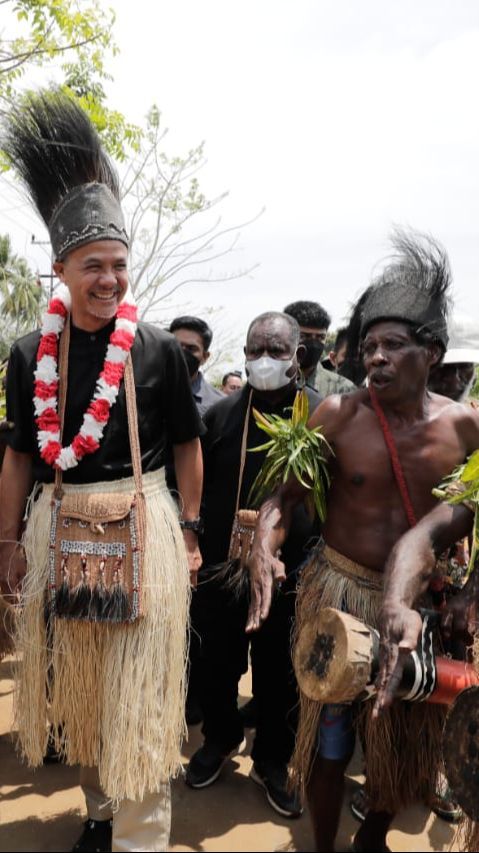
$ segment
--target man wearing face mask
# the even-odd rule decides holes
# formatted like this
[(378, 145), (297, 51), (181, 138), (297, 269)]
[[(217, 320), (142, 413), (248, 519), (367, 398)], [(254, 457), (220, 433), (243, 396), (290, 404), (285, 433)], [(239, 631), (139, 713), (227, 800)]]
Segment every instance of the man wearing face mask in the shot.
[(206, 363), (210, 356), (210, 348), (213, 336), (212, 330), (205, 321), (197, 317), (185, 315), (175, 318), (170, 325), (169, 330), (176, 338), (181, 345), (187, 363), (191, 381), (191, 386), (193, 394), (200, 416), (203, 417), (208, 408), (222, 398), (223, 394), (206, 381), (200, 368)]
[[(239, 679), (247, 669), (249, 639), (245, 633), (247, 595), (237, 595), (225, 586), (217, 573), (227, 560), (237, 501), (240, 509), (247, 509), (249, 492), (264, 459), (264, 453), (242, 453), (242, 447), (255, 448), (264, 443), (264, 434), (257, 426), (252, 413), (253, 407), (264, 413), (289, 417), (297, 388), (298, 358), (301, 353), (299, 327), (294, 319), (284, 314), (273, 312), (258, 316), (250, 325), (245, 348), (247, 383), (241, 390), (214, 405), (204, 416), (207, 431), (203, 447), (205, 468), (203, 502), (205, 528), (201, 543), (203, 563), (193, 605), (193, 626), (201, 637), (200, 698), (204, 720), (203, 728), (204, 744), (193, 756), (187, 768), (186, 781), (193, 788), (204, 788), (216, 781), (227, 759), (243, 740), (243, 723), (237, 705)], [(286, 790), (288, 762), (294, 745), (297, 691), (290, 658), (290, 633), (294, 610), (295, 571), (305, 558), (307, 544), (315, 530), (303, 507), (295, 518), (291, 534), (281, 551), (288, 570), (288, 577), (274, 600), (272, 617), (251, 641), (251, 657), (257, 720), (252, 756), (254, 762), (251, 776), (265, 791), (270, 805), (285, 817), (297, 817), (302, 812), (298, 798)], [(307, 391), (311, 412), (321, 398), (309, 387)]]
[(328, 329), (331, 322), (331, 318), (324, 308), (318, 303), (310, 301), (298, 301), (289, 304), (284, 308), (284, 313), (292, 317), (297, 321), (300, 328), (300, 341), (303, 346), (300, 364), (306, 385), (314, 389), (324, 398), (332, 394), (341, 394), (350, 392), (355, 390), (355, 386), (351, 381), (335, 372), (326, 370), (322, 365), (320, 360), (323, 353)]

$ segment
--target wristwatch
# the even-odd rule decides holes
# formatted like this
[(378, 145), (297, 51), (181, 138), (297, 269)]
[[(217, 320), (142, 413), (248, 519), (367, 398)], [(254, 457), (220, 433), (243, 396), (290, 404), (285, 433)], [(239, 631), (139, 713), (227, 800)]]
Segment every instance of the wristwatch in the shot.
[(203, 518), (199, 517), (195, 519), (189, 520), (180, 519), (180, 527), (185, 530), (191, 530), (198, 534), (202, 534), (204, 531), (204, 523)]

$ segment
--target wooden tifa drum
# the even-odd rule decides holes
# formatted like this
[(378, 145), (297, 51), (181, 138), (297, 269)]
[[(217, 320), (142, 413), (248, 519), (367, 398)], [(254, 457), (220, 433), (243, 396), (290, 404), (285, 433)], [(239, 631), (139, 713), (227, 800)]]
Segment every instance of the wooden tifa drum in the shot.
[[(308, 698), (323, 703), (342, 703), (366, 699), (375, 693), (375, 683), (379, 668), (379, 632), (354, 617), (332, 608), (319, 609), (315, 620), (301, 629), (294, 653), (294, 668), (300, 689)], [(410, 653), (405, 660), (402, 678), (395, 697), (409, 701), (427, 701), (440, 704), (450, 704), (461, 691), (471, 686), (479, 684), (479, 677), (474, 667), (468, 663), (435, 656), (433, 645), (433, 630), (439, 618), (435, 612), (423, 611), (423, 627), (416, 650)]]
[(310, 699), (323, 703), (337, 703), (353, 701), (366, 691), (368, 696), (376, 675), (374, 661), (378, 662), (378, 634), (355, 617), (332, 608), (325, 608), (318, 611), (317, 619), (303, 627), (297, 641), (294, 654), (294, 667), (298, 683), (302, 692)]

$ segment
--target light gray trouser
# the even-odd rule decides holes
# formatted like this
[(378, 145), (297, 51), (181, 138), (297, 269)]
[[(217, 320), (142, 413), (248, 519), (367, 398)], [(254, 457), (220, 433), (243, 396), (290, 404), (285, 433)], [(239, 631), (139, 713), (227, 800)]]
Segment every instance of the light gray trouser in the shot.
[(97, 767), (80, 767), (80, 784), (85, 795), (88, 817), (94, 820), (106, 820), (113, 819), (112, 851), (146, 851), (154, 853), (167, 851), (169, 842), (171, 819), (171, 798), (169, 781), (161, 786), (160, 792), (147, 794), (141, 802), (127, 799), (120, 801), (118, 809), (113, 810), (111, 802), (101, 790)]

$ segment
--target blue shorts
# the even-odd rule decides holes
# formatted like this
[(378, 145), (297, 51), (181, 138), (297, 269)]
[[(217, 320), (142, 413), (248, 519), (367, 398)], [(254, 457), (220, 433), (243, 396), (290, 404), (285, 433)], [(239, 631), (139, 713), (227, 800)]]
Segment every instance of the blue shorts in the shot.
[(347, 704), (325, 704), (322, 709), (318, 733), (318, 753), (321, 757), (332, 760), (344, 760), (350, 757), (354, 750), (355, 740), (354, 717), (354, 706)]

